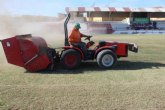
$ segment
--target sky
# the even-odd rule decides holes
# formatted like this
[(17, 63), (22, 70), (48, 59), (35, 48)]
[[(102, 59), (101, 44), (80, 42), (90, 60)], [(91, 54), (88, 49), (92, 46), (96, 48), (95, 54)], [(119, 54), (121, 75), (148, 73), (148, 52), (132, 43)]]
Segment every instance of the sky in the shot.
[(36, 15), (53, 16), (57, 16), (58, 13), (65, 13), (65, 7), (91, 7), (95, 6), (102, 7), (129, 7), (133, 8), (148, 7), (152, 7), (165, 6), (165, 0), (0, 0), (0, 12), (13, 14), (14, 15)]

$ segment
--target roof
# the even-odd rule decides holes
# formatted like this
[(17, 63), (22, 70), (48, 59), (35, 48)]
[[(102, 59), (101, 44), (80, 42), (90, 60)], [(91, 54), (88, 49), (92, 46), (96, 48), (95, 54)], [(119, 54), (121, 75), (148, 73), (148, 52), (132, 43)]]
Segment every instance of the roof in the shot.
[(159, 7), (145, 8), (134, 8), (124, 7), (120, 8), (112, 7), (78, 7), (74, 8), (70, 7), (67, 7), (66, 10), (66, 12), (165, 12), (165, 7)]

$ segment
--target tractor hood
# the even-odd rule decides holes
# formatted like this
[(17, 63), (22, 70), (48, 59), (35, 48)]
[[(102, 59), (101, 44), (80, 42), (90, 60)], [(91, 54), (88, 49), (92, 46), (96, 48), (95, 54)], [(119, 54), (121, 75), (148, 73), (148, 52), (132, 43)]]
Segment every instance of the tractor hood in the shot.
[(115, 45), (122, 45), (120, 44), (127, 46), (128, 50), (133, 52), (138, 53), (138, 47), (135, 43), (131, 43), (121, 42), (111, 41), (107, 41), (109, 42), (105, 42), (108, 44)]
[(127, 57), (128, 55), (128, 51), (131, 51), (137, 53), (138, 51), (138, 46), (134, 43), (127, 43), (123, 42), (109, 41), (100, 41), (98, 47), (100, 47), (104, 48), (108, 46), (115, 46), (116, 48), (116, 55), (119, 57)]

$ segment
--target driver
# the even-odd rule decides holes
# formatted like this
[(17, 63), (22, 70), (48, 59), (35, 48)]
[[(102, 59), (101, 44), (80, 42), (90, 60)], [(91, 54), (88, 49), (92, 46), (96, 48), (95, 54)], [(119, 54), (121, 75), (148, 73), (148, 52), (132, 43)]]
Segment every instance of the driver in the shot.
[(69, 36), (69, 43), (74, 46), (75, 46), (75, 45), (80, 47), (84, 53), (84, 54), (88, 54), (87, 53), (86, 43), (82, 42), (81, 39), (83, 37), (89, 38), (93, 36), (91, 36), (85, 35), (81, 33), (80, 33), (79, 29), (81, 28), (80, 23), (76, 23), (72, 31)]

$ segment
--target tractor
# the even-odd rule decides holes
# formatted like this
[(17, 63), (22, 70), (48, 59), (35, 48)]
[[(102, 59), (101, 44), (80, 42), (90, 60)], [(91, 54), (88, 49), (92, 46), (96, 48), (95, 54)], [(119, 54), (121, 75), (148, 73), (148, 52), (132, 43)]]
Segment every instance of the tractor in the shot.
[(2, 44), (8, 63), (19, 66), (24, 68), (28, 71), (33, 72), (39, 71), (47, 69), (54, 70), (52, 69), (56, 68), (56, 64), (61, 65), (66, 69), (74, 69), (80, 66), (81, 62), (83, 61), (96, 60), (97, 63), (100, 68), (106, 69), (110, 69), (112, 68), (116, 65), (118, 58), (123, 57), (127, 57), (128, 55), (128, 51), (136, 52), (137, 53), (138, 52), (138, 48), (136, 44), (132, 43), (125, 43), (113, 41), (101, 41), (96, 45), (95, 45), (94, 49), (89, 49), (94, 43), (95, 42), (91, 41), (91, 38), (89, 37), (84, 40), (88, 40), (88, 43), (86, 43), (87, 53), (88, 54), (84, 54), (83, 50), (78, 46), (74, 45), (70, 45), (68, 41), (68, 32), (67, 25), (71, 16), (72, 15), (68, 14), (65, 20), (64, 25), (65, 38), (63, 48), (62, 46), (59, 52), (57, 48), (51, 48), (49, 47), (44, 39), (40, 37), (34, 37), (30, 34), (22, 35), (17, 35), (13, 37), (1, 40), (0, 41)]

